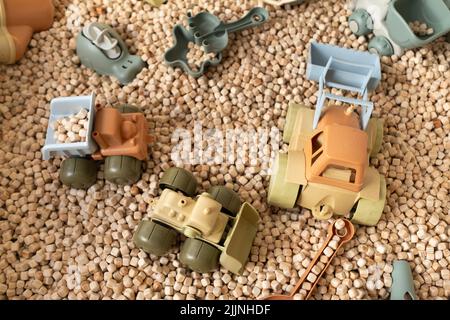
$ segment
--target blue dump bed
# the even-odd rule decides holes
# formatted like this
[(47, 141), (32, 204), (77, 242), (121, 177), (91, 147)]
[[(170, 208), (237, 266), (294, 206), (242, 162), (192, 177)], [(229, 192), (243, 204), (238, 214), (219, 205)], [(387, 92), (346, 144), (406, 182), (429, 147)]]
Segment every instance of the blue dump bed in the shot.
[(353, 50), (330, 45), (311, 42), (307, 71), (307, 79), (319, 82), (325, 71), (327, 64), (331, 61), (325, 80), (329, 86), (338, 88), (345, 87), (349, 90), (359, 92), (362, 87), (366, 88), (370, 91), (376, 88), (381, 78), (381, 74), (380, 61), (378, 56), (372, 53)]

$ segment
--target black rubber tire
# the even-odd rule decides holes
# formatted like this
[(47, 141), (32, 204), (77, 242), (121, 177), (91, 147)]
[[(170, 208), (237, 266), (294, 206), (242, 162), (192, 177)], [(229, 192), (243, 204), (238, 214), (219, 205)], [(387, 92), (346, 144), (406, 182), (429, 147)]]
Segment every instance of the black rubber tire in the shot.
[(152, 220), (144, 220), (146, 221), (141, 221), (133, 237), (133, 241), (137, 247), (150, 254), (153, 254), (158, 256), (163, 255), (169, 251), (174, 244), (176, 240), (177, 232), (173, 229), (160, 223), (158, 223)]
[(79, 158), (73, 157), (74, 158), (69, 158), (63, 161), (60, 168), (59, 177), (60, 180), (63, 184), (73, 188), (80, 189), (86, 189), (95, 184), (97, 177), (97, 164), (95, 160), (83, 158)]
[(212, 186), (208, 191), (212, 198), (218, 202), (222, 205), (222, 211), (234, 217), (236, 216), (239, 211), (242, 204), (240, 198), (237, 193), (230, 189), (226, 187), (222, 186)]
[(194, 175), (190, 172), (184, 169), (176, 167), (172, 167), (165, 171), (161, 179), (160, 180), (159, 185), (162, 190), (168, 188), (172, 190), (181, 192), (187, 196), (192, 197), (196, 194), (197, 186), (197, 181)]
[(201, 273), (209, 272), (217, 268), (218, 262), (219, 262), (220, 250), (213, 246), (199, 239), (187, 238), (183, 244), (180, 253), (180, 262), (181, 262), (194, 271)]
[(106, 180), (112, 183), (119, 185), (129, 185), (134, 183), (138, 181), (141, 175), (142, 169), (142, 161), (130, 156), (111, 156), (105, 158), (104, 175)]

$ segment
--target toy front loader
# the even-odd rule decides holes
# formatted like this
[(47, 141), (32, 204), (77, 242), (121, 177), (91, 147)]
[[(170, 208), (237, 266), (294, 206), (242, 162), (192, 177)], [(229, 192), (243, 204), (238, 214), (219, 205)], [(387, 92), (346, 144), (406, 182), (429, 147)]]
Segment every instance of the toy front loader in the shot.
[(249, 255), (257, 230), (257, 226), (259, 222), (259, 216), (256, 210), (248, 203), (244, 203), (234, 221), (232, 228), (228, 234), (220, 257), (220, 263), (227, 269), (236, 274), (241, 274)]

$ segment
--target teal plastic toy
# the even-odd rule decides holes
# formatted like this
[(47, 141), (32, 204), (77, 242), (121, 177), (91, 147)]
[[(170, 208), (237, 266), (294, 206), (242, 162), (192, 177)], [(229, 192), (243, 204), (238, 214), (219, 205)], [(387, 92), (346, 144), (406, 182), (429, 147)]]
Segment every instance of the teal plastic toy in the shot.
[(414, 290), (414, 284), (411, 270), (410, 266), (408, 262), (403, 260), (398, 261), (394, 261), (393, 266), (393, 270), (392, 277), (393, 281), (391, 291), (390, 300), (417, 300), (418, 298)]
[(138, 56), (129, 54), (128, 50), (124, 42), (117, 33), (117, 32), (107, 25), (98, 23), (91, 23), (83, 28), (77, 38), (77, 54), (82, 64), (102, 75), (106, 75), (115, 76), (119, 81), (123, 85), (132, 81), (136, 76), (145, 66), (145, 62)]
[[(402, 55), (405, 49), (411, 49), (421, 47), (435, 40), (440, 37), (444, 36), (450, 32), (450, 0), (351, 0), (349, 7), (353, 12), (349, 19), (349, 26), (353, 33), (359, 36), (366, 35), (372, 32), (375, 36), (371, 40), (368, 45), (370, 51), (383, 55)], [(410, 28), (409, 24), (416, 21), (423, 23), (434, 30), (431, 34), (422, 36), (418, 35)]]
[[(231, 23), (224, 23), (216, 16), (208, 12), (202, 12), (194, 16), (189, 12), (187, 13), (189, 30), (185, 29), (182, 25), (176, 25), (173, 30), (174, 46), (167, 50), (164, 56), (165, 61), (169, 66), (182, 68), (188, 74), (196, 78), (201, 76), (209, 66), (214, 66), (220, 63), (222, 59), (222, 51), (228, 46), (228, 34), (234, 32), (257, 26), (267, 21), (268, 17), (268, 13), (265, 8), (255, 7), (248, 12), (244, 17)], [(214, 59), (207, 59), (201, 63), (197, 71), (190, 68), (188, 62), (187, 55), (189, 51), (189, 44), (191, 42), (202, 47), (206, 53), (215, 53)]]

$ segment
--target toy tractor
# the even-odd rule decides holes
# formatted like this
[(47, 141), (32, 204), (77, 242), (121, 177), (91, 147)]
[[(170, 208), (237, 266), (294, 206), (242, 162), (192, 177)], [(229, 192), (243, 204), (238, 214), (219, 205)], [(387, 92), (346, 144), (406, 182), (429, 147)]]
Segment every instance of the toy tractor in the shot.
[(54, 17), (54, 8), (52, 0), (0, 0), (0, 63), (8, 64), (12, 64), (22, 58), (26, 51), (34, 32), (38, 32), (48, 30), (52, 25)]
[[(54, 154), (69, 157), (62, 162), (59, 175), (62, 183), (70, 187), (82, 189), (88, 188), (96, 182), (97, 174), (98, 160), (105, 160), (104, 175), (106, 180), (121, 185), (135, 183), (140, 177), (142, 169), (142, 162), (148, 158), (148, 144), (153, 142), (154, 138), (148, 134), (148, 124), (143, 114), (134, 106), (124, 105), (117, 108), (106, 108), (99, 106), (94, 107), (95, 94), (89, 96), (54, 98), (51, 103), (51, 111), (45, 144), (42, 150), (44, 160), (49, 160)], [(86, 141), (70, 143), (61, 143), (54, 138), (54, 129), (51, 124), (59, 118), (77, 113), (83, 108), (88, 111), (88, 127)]]
[[(371, 39), (368, 45), (369, 50), (380, 55), (401, 55), (405, 49), (411, 49), (421, 47), (447, 34), (447, 40), (450, 40), (449, 31), (450, 33), (450, 0), (351, 0), (349, 7), (353, 12), (349, 18), (349, 26), (353, 33), (359, 36), (366, 35), (372, 32), (375, 36)], [(432, 28), (432, 33), (425, 35), (417, 35), (409, 24), (414, 22), (425, 23), (428, 27)]]
[[(290, 104), (288, 111), (283, 138), (284, 142), (289, 143), (289, 150), (287, 154), (278, 154), (273, 166), (268, 195), (268, 200), (270, 204), (285, 208), (292, 208), (297, 204), (310, 210), (317, 219), (328, 219), (334, 214), (348, 217), (352, 222), (367, 225), (375, 225), (379, 220), (384, 208), (386, 193), (386, 185), (384, 177), (379, 174), (376, 169), (369, 166), (369, 157), (377, 154), (381, 147), (383, 131), (383, 123), (377, 119), (361, 118), (355, 111), (353, 104), (368, 106), (368, 101), (334, 95), (325, 92), (324, 87), (328, 85), (336, 88), (365, 93), (369, 87), (377, 86), (379, 60), (372, 60), (373, 55), (366, 52), (356, 52), (352, 50), (312, 43), (308, 68), (308, 79), (318, 79), (321, 91), (315, 111), (297, 104)], [(343, 105), (330, 105), (322, 111), (325, 98), (341, 101), (352, 106), (348, 107)]]
[(140, 223), (134, 235), (134, 241), (136, 246), (151, 254), (163, 256), (174, 244), (178, 233), (184, 234), (187, 238), (182, 245), (180, 253), (180, 261), (191, 269), (202, 273), (214, 270), (219, 262), (225, 268), (236, 274), (241, 274), (248, 258), (253, 241), (256, 234), (259, 217), (257, 211), (248, 203), (241, 204), (239, 196), (233, 191), (223, 186), (214, 186), (209, 191), (196, 196), (197, 181), (191, 173), (181, 168), (171, 168), (164, 173), (159, 184), (162, 192), (159, 198), (153, 205), (153, 212), (149, 220), (145, 220)]

